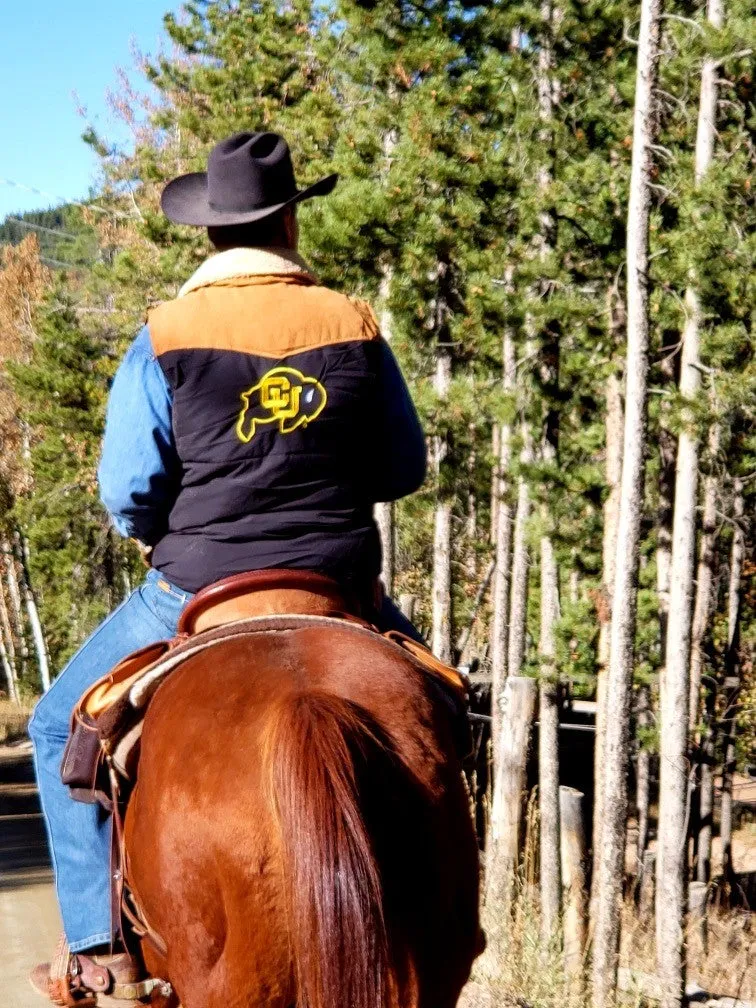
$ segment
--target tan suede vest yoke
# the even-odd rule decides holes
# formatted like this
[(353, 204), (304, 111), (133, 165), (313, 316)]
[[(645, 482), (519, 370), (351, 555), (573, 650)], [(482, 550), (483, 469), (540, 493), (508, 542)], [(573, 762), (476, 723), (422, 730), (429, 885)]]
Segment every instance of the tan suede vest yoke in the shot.
[(232, 350), (255, 354), (269, 359), (282, 359), (305, 350), (353, 341), (380, 339), (377, 321), (369, 305), (316, 284), (307, 274), (299, 275), (269, 275), (228, 278), (196, 289), (177, 299), (160, 305), (149, 312), (148, 321), (153, 349), (157, 357), (174, 350), (207, 349)]

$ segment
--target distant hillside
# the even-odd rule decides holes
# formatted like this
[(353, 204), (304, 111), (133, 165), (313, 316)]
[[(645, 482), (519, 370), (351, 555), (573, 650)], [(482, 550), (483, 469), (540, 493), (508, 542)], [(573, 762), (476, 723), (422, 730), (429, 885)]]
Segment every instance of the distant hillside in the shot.
[(99, 257), (96, 236), (90, 227), (82, 221), (79, 208), (71, 205), (62, 205), (48, 209), (9, 215), (0, 225), (0, 246), (7, 244), (18, 244), (30, 233), (35, 234), (39, 242), (42, 259), (50, 266), (62, 268), (69, 266), (81, 267), (90, 265)]

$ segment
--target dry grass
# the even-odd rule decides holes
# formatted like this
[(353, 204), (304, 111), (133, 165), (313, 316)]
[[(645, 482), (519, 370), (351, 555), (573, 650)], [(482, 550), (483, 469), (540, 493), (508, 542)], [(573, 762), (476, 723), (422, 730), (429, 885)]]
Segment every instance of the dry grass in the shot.
[[(583, 977), (571, 981), (566, 977), (559, 941), (546, 950), (541, 942), (537, 875), (538, 816), (532, 800), (527, 811), (525, 855), (515, 890), (511, 915), (506, 915), (502, 908), (484, 908), (484, 924), (488, 937), (488, 949), (476, 964), (468, 997), (462, 1002), (466, 1008), (488, 1008), (493, 1005), (526, 1008), (583, 1008), (591, 1002), (587, 992), (588, 962)], [(708, 929), (706, 950), (702, 948), (700, 931), (692, 930), (688, 937), (688, 979), (714, 995), (736, 997), (745, 1001), (756, 1001), (756, 914), (740, 910), (721, 912), (710, 906), (707, 919)], [(640, 974), (656, 974), (653, 912), (639, 913), (632, 899), (628, 899), (623, 908), (620, 965)], [(639, 994), (625, 994), (622, 1005), (637, 1008), (646, 1003)]]
[[(541, 942), (537, 890), (520, 878), (511, 921), (488, 913), (488, 948), (475, 967), (469, 1008), (486, 1005), (483, 992), (487, 992), (490, 1005), (514, 1005), (531, 1008), (583, 1008), (590, 1000), (586, 993), (587, 977), (570, 982), (565, 974), (560, 950), (556, 946), (544, 951)], [(690, 935), (688, 945), (688, 979), (714, 995), (736, 997), (749, 1002), (756, 999), (756, 941), (754, 914), (743, 911), (718, 912), (712, 909), (708, 918), (708, 951), (703, 955), (698, 935)], [(633, 902), (628, 900), (623, 909), (623, 930), (620, 963), (635, 972), (652, 976), (656, 971), (652, 915), (641, 919)], [(646, 1003), (639, 994), (625, 994), (622, 1004), (637, 1008)]]
[[(744, 910), (721, 911), (709, 906), (706, 925), (707, 944), (704, 950), (701, 935), (694, 926), (690, 926), (687, 938), (687, 978), (689, 983), (695, 983), (706, 991), (717, 995), (734, 997), (747, 1001), (756, 1000), (756, 915)], [(653, 919), (640, 919), (632, 904), (628, 902), (623, 909), (621, 952), (621, 965), (648, 973), (655, 973), (654, 930)]]
[(0, 744), (13, 741), (25, 735), (27, 726), (33, 707), (33, 701), (22, 701), (20, 705), (11, 702), (4, 698), (0, 697)]
[(529, 1005), (533, 1008), (583, 1008), (586, 1002), (582, 989), (570, 990), (562, 965), (561, 956), (557, 948), (543, 949), (540, 936), (540, 915), (534, 890), (521, 878), (518, 883), (511, 921), (505, 915), (492, 914), (488, 908), (486, 926), (489, 945), (486, 952), (476, 964), (474, 978), (479, 984), (491, 992), (495, 1004)]

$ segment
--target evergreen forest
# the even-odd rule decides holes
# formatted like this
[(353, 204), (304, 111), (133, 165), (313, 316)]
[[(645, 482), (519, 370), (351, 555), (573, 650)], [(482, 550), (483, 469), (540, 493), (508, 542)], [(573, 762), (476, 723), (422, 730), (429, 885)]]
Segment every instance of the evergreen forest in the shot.
[[(121, 147), (89, 128), (84, 137), (100, 157), (100, 177), (91, 203), (9, 218), (0, 228), (0, 660), (0, 689), (21, 702), (40, 692), (102, 618), (138, 584), (144, 568), (137, 548), (116, 535), (99, 500), (96, 473), (109, 381), (152, 304), (172, 297), (209, 251), (205, 231), (172, 225), (159, 211), (161, 187), (181, 172), (204, 170), (211, 145), (236, 130), (275, 130), (290, 142), (300, 186), (336, 170), (341, 178), (333, 194), (299, 209), (301, 250), (323, 283), (371, 302), (407, 378), (427, 434), (430, 474), (418, 494), (375, 510), (384, 546), (383, 584), (422, 630), (437, 657), (470, 670), (482, 718), (494, 717), (481, 761), (503, 766), (517, 711), (538, 725), (536, 787), (522, 815), (504, 816), (505, 790), (482, 799), (488, 946), (478, 980), (502, 1004), (609, 1006), (617, 996), (641, 907), (657, 930), (646, 972), (658, 975), (658, 1003), (677, 1008), (696, 965), (695, 888), (702, 885), (709, 910), (747, 903), (746, 871), (756, 867), (739, 863), (737, 787), (756, 773), (756, 80), (756, 15), (750, 0), (488, 0), (286, 0), (191, 0), (165, 15), (162, 48), (141, 61), (114, 100), (132, 139)], [(560, 784), (570, 777), (571, 748), (558, 727), (579, 706), (595, 712), (595, 776), (582, 803), (589, 843), (578, 882), (560, 853)], [(717, 981), (720, 994), (756, 998), (751, 940), (737, 930)], [(518, 807), (524, 779), (511, 792)]]

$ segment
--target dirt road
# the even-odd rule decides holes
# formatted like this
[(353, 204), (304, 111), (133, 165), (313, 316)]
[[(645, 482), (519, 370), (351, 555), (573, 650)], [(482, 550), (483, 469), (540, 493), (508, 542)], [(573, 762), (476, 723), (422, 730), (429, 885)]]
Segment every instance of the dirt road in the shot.
[(50, 957), (59, 933), (60, 925), (53, 890), (46, 840), (33, 779), (30, 748), (28, 743), (0, 747), (0, 975), (4, 980), (3, 1008), (41, 1008), (45, 1004), (32, 990), (26, 978), (33, 965)]
[[(49, 959), (60, 932), (60, 923), (54, 893), (46, 838), (33, 779), (30, 744), (26, 742), (15, 745), (0, 745), (0, 975), (3, 979), (3, 995), (0, 999), (0, 1008), (44, 1008), (45, 1003), (31, 988), (27, 979), (29, 971), (36, 963)], [(460, 1002), (460, 1008), (491, 1008), (490, 997), (471, 984)]]

